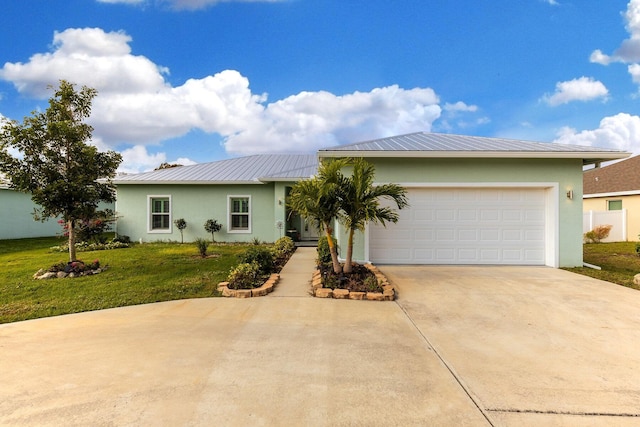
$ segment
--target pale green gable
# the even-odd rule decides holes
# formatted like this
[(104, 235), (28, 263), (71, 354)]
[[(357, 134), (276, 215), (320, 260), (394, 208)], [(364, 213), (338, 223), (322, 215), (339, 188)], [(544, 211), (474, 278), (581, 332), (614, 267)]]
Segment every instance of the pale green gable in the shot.
[[(550, 209), (558, 211), (549, 213), (558, 220), (549, 227), (557, 228), (556, 237), (558, 241), (558, 266), (582, 266), (582, 159), (499, 159), (485, 158), (479, 159), (465, 158), (366, 158), (376, 167), (376, 183), (395, 183), (413, 187), (446, 186), (444, 187), (496, 185), (515, 186), (521, 185), (545, 187), (549, 189)], [(355, 238), (354, 259), (366, 261), (365, 250), (366, 233), (358, 233)], [(344, 230), (340, 229), (339, 245), (346, 249), (346, 238)], [(566, 194), (569, 190), (573, 191), (573, 199), (568, 199)]]
[[(272, 242), (284, 235), (286, 227), (285, 208), (285, 192), (290, 183), (274, 182), (261, 184), (211, 184), (182, 184), (178, 185), (152, 184), (135, 184), (119, 185), (117, 190), (118, 234), (129, 236), (134, 241), (180, 240), (180, 232), (173, 224), (174, 219), (183, 218), (187, 223), (187, 227), (184, 231), (184, 241), (192, 241), (198, 238), (210, 239), (211, 235), (204, 230), (204, 223), (209, 219), (214, 219), (223, 225), (222, 230), (215, 234), (216, 241), (231, 242), (247, 242), (257, 238), (261, 241)], [(250, 231), (230, 232), (229, 200), (231, 196), (248, 197), (250, 201)], [(170, 198), (170, 216), (171, 226), (169, 232), (149, 230), (150, 213), (149, 200), (153, 196)], [(282, 229), (278, 228), (277, 221), (282, 221)]]

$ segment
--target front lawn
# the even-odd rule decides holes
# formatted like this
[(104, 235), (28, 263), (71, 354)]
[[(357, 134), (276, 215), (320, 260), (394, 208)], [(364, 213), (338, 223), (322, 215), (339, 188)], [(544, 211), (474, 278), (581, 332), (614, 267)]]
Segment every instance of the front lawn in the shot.
[(640, 286), (634, 284), (633, 279), (634, 275), (640, 273), (640, 257), (636, 254), (635, 249), (636, 242), (618, 242), (610, 243), (585, 244), (583, 251), (584, 262), (601, 267), (602, 271), (584, 267), (578, 268), (567, 268), (567, 270), (599, 279), (611, 282), (635, 289), (640, 289)]
[(46, 238), (7, 240), (0, 240), (0, 323), (124, 306), (180, 299), (217, 296), (217, 284), (225, 279), (231, 268), (238, 263), (238, 255), (246, 250), (249, 245), (231, 244), (211, 244), (208, 249), (209, 258), (201, 258), (194, 243), (157, 243), (133, 244), (131, 248), (88, 252), (78, 252), (78, 258), (86, 262), (98, 259), (102, 266), (110, 266), (105, 272), (97, 275), (73, 278), (41, 280), (33, 280), (33, 274), (40, 268), (48, 268), (56, 263), (68, 261), (68, 253), (52, 252), (48, 249), (61, 243), (60, 238)]

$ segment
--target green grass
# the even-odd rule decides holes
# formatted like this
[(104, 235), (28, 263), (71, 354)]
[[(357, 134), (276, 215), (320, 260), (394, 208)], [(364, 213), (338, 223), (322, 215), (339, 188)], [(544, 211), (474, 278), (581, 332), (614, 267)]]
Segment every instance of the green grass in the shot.
[(101, 274), (75, 278), (40, 280), (33, 279), (34, 273), (41, 268), (47, 269), (55, 263), (68, 261), (68, 254), (48, 250), (52, 246), (59, 245), (62, 241), (57, 238), (38, 238), (34, 239), (0, 240), (0, 323), (10, 322), (94, 310), (170, 300), (218, 296), (216, 287), (219, 282), (225, 280), (231, 268), (238, 263), (238, 255), (246, 249), (248, 245), (222, 244), (210, 245), (208, 251), (209, 257), (204, 259), (199, 256), (195, 244), (159, 243), (134, 244), (131, 248), (101, 251), (78, 252), (78, 258), (87, 262), (99, 259), (102, 266), (109, 265), (108, 269)]
[(611, 243), (585, 244), (583, 252), (584, 262), (601, 267), (602, 271), (584, 267), (578, 268), (567, 268), (566, 270), (618, 284), (635, 289), (640, 289), (640, 287), (632, 282), (634, 275), (640, 273), (640, 257), (636, 254), (635, 249), (636, 242), (617, 242)]

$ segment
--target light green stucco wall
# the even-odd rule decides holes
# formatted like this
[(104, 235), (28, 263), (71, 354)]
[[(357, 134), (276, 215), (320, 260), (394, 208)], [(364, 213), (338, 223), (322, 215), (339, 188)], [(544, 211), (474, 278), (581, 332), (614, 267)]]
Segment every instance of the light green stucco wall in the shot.
[[(268, 242), (273, 242), (281, 235), (276, 226), (276, 220), (285, 221), (285, 183), (268, 183), (252, 185), (142, 185), (122, 184), (118, 185), (117, 203), (116, 208), (119, 217), (117, 228), (119, 234), (127, 235), (133, 240), (153, 241), (160, 240), (180, 241), (180, 231), (172, 225), (171, 233), (148, 233), (148, 195), (171, 195), (171, 221), (183, 217), (187, 223), (187, 227), (184, 231), (184, 240), (189, 243), (199, 237), (208, 239), (212, 237), (203, 228), (207, 219), (215, 219), (223, 225), (223, 229), (215, 234), (216, 241), (233, 242), (251, 241), (255, 238)], [(228, 195), (251, 196), (251, 233), (228, 233), (229, 222), (227, 208), (227, 199)], [(282, 199), (282, 206), (277, 202)]]
[[(582, 159), (436, 159), (404, 158), (368, 158), (367, 160), (375, 165), (375, 183), (417, 184), (424, 183), (456, 184), (481, 183), (557, 183), (558, 187), (559, 267), (582, 266)], [(354, 247), (354, 259), (365, 260), (365, 239), (362, 233), (357, 234)], [(339, 229), (340, 246), (346, 248), (345, 230)], [(565, 193), (569, 190), (573, 190), (573, 200), (568, 200)]]
[(8, 189), (0, 189), (0, 239), (13, 239), (39, 237), (54, 236), (62, 231), (61, 227), (55, 219), (50, 219), (44, 222), (35, 221), (33, 217), (33, 210), (37, 207), (31, 200), (31, 195)]

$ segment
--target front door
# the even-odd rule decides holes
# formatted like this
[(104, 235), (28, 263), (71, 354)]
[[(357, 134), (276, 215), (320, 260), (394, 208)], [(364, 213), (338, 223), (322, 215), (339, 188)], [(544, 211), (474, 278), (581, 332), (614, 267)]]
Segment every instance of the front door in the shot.
[(301, 223), (301, 240), (317, 240), (319, 235), (319, 231), (314, 225), (303, 218), (300, 219)]

